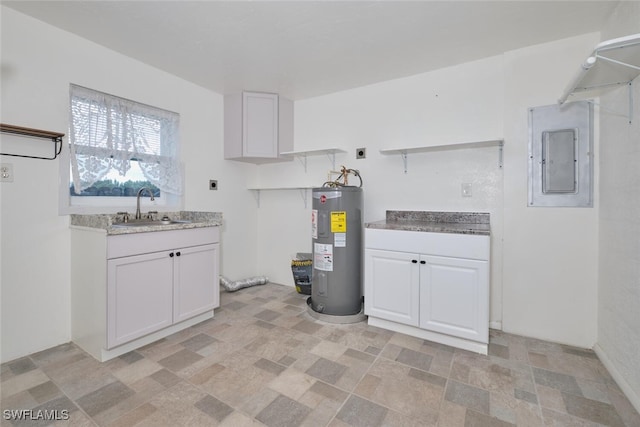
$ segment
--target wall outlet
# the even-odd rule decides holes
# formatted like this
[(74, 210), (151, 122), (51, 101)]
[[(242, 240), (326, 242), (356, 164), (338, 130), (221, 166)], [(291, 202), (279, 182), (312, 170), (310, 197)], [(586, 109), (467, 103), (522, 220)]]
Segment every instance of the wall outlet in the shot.
[(357, 148), (356, 151), (356, 159), (362, 159), (366, 158), (366, 148)]
[(462, 197), (472, 197), (472, 184), (470, 183), (462, 183), (461, 186), (461, 193)]
[(14, 176), (13, 169), (13, 165), (9, 163), (1, 163), (0, 166), (0, 182), (13, 182)]
[(218, 181), (216, 180), (209, 180), (209, 189), (212, 190), (218, 190)]

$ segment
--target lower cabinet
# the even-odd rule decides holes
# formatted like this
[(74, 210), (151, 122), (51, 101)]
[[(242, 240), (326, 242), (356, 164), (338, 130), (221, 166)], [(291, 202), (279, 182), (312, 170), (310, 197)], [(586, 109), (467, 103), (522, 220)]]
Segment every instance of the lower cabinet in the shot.
[(426, 329), (476, 341), (483, 342), (488, 341), (488, 261), (420, 255), (420, 327)]
[(213, 283), (219, 284), (218, 262), (211, 262), (219, 259), (219, 244), (212, 244), (196, 247), (186, 248), (176, 253), (174, 264), (173, 312), (174, 322), (179, 322), (215, 308), (219, 306), (219, 286), (212, 286)]
[(365, 280), (365, 312), (369, 317), (370, 324), (430, 340), (479, 352), (486, 353), (488, 341), (489, 307), (489, 236), (463, 235), (391, 230), (365, 229)]
[(172, 325), (173, 321), (173, 263), (167, 253), (154, 253), (108, 260), (107, 285), (107, 348), (111, 348)]
[(210, 310), (219, 305), (219, 295), (214, 284), (218, 275), (216, 261), (218, 257), (218, 244), (205, 245), (119, 258), (108, 260), (107, 283), (107, 348), (112, 348)]
[(219, 307), (219, 227), (203, 227), (190, 229), (112, 235), (85, 229), (72, 229), (71, 309), (72, 338), (75, 343), (99, 360), (105, 361), (142, 346), (212, 317), (214, 308)]
[(418, 264), (411, 261), (417, 258), (415, 255), (403, 252), (398, 252), (370, 249), (365, 249), (365, 314), (413, 326), (419, 326), (419, 309), (420, 281)]

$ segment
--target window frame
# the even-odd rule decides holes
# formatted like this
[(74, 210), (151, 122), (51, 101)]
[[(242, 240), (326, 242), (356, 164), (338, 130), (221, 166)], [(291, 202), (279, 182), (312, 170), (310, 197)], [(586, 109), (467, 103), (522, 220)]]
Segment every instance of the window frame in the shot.
[[(59, 158), (59, 215), (80, 214), (93, 214), (102, 213), (111, 214), (123, 211), (131, 212), (136, 210), (136, 197), (88, 196), (74, 196), (70, 194), (70, 186), (72, 182), (71, 173), (71, 156), (69, 140), (70, 131), (68, 136), (63, 139), (63, 146)], [(183, 210), (184, 202), (184, 169), (182, 166), (181, 173), (182, 191), (180, 195), (173, 194), (162, 190), (161, 195), (151, 202), (146, 196), (141, 203), (143, 211), (155, 210), (160, 211), (178, 211)], [(176, 160), (182, 165), (181, 158), (181, 143), (176, 148)], [(71, 126), (71, 97), (69, 97), (67, 107), (69, 114), (68, 130)], [(110, 95), (115, 97), (118, 95)]]
[[(68, 144), (65, 140), (63, 149), (59, 156), (60, 167), (59, 168), (59, 215), (80, 214), (113, 214), (124, 211), (131, 213), (135, 212), (136, 206), (136, 197), (80, 196), (71, 196), (70, 191), (71, 176), (70, 171), (70, 153)], [(151, 202), (146, 196), (141, 203), (143, 211), (155, 210), (160, 211), (179, 211), (183, 210), (183, 196), (162, 192), (161, 197), (156, 197), (156, 201)], [(184, 173), (182, 182), (184, 183)]]

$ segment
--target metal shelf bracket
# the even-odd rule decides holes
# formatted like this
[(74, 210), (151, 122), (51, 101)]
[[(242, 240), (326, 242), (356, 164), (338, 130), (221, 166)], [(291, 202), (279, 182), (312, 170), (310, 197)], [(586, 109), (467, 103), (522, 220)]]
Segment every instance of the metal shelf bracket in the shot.
[(53, 132), (4, 124), (0, 124), (0, 132), (10, 134), (27, 137), (49, 139), (53, 142), (53, 157), (34, 156), (8, 153), (0, 153), (0, 155), (47, 160), (52, 160), (56, 159), (62, 150), (64, 133)]
[(405, 151), (401, 152), (401, 154), (400, 152), (404, 167), (404, 174), (407, 174), (408, 172), (408, 153)]
[(305, 154), (303, 155), (295, 156), (298, 160), (302, 164), (304, 168), (304, 172), (307, 173), (307, 155)]
[[(327, 157), (328, 157), (332, 165), (332, 170), (335, 170), (335, 151), (329, 153), (327, 153)], [(306, 173), (306, 168), (305, 171)]]
[(304, 203), (305, 209), (307, 208), (308, 204), (308, 194), (307, 189), (303, 188), (300, 188), (299, 191)]

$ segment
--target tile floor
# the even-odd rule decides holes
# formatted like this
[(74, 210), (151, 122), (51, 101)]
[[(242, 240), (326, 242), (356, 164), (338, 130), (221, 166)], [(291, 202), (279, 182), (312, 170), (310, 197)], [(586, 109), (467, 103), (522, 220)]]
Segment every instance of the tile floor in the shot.
[(5, 420), (6, 410), (31, 409), (36, 417), (40, 410), (68, 410), (69, 419), (55, 422), (55, 426), (278, 426), (442, 426), (640, 426), (640, 416), (628, 402), (592, 351), (496, 332), (491, 333), (490, 356), (483, 356), (368, 326), (364, 322), (352, 325), (336, 325), (315, 321), (306, 311), (306, 297), (285, 286), (269, 284), (221, 295), (222, 305), (213, 319), (105, 363), (98, 362), (71, 343), (66, 344), (1, 365), (2, 425), (48, 425), (50, 421)]

